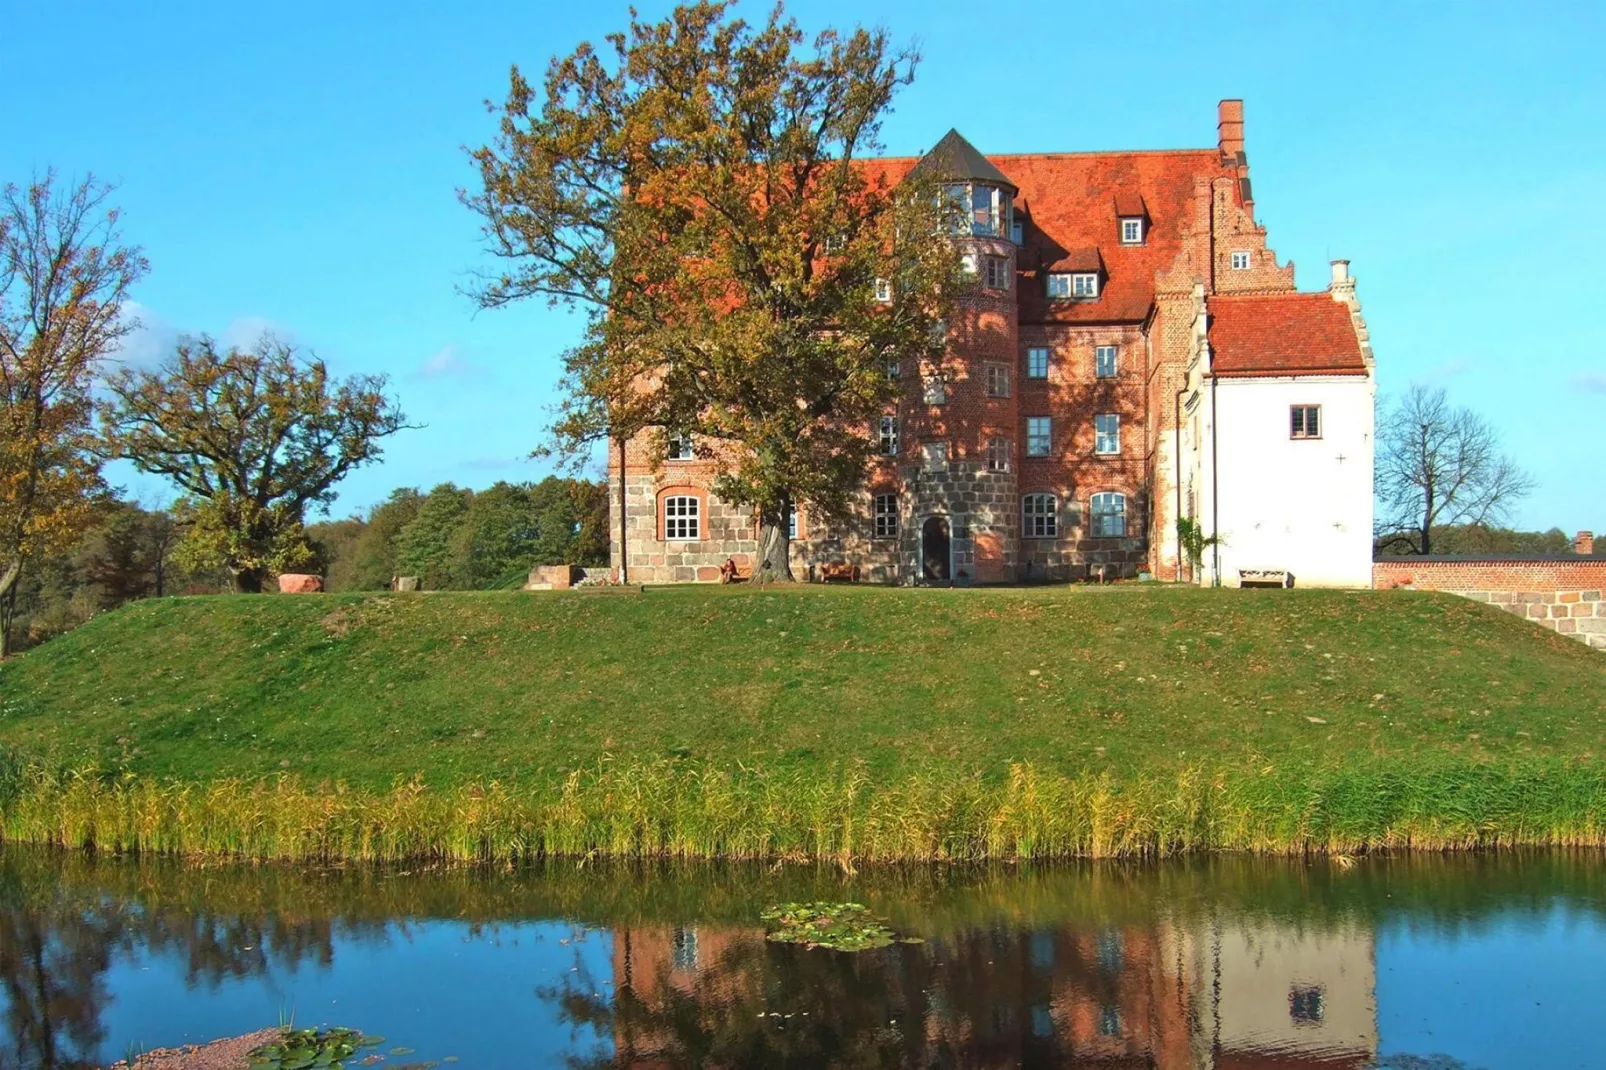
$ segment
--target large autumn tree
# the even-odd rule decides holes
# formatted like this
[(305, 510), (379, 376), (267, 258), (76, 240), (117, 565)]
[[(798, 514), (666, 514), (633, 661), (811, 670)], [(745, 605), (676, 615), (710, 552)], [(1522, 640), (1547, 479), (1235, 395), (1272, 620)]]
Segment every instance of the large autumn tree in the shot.
[(239, 592), (260, 592), (268, 576), (302, 567), (314, 557), (303, 527), (308, 508), (328, 506), (336, 483), (355, 468), (379, 459), (382, 439), (405, 427), (405, 419), (385, 390), (382, 375), (332, 379), (325, 364), (270, 336), (264, 336), (252, 350), (221, 349), (209, 338), (181, 342), (171, 356), (156, 370), (125, 368), (109, 378), (102, 414), (107, 455), (132, 461), (142, 471), (167, 477), (183, 495), (174, 508), (184, 532), (176, 558), (188, 568), (225, 567)]
[(895, 402), (889, 363), (942, 358), (942, 322), (960, 279), (958, 253), (943, 235), (935, 175), (895, 183), (862, 160), (880, 151), (879, 132), (897, 91), (911, 80), (917, 56), (893, 46), (884, 31), (823, 32), (810, 40), (778, 6), (761, 26), (734, 17), (727, 2), (702, 2), (679, 7), (661, 23), (632, 22), (627, 31), (553, 60), (539, 89), (514, 67), (495, 142), (474, 152), (482, 188), (463, 197), (483, 218), (488, 247), (503, 263), (472, 291), (485, 308), (537, 296), (588, 311), (585, 340), (566, 354), (565, 396), (552, 429), (557, 447), (574, 457), (605, 436), (621, 444), (643, 429), (658, 428), (647, 463), (662, 457), (668, 434), (690, 435), (697, 453), (718, 463), (716, 494), (755, 510), (761, 526), (761, 567), (789, 576), (786, 516), (799, 501), (826, 517), (847, 512), (874, 450), (870, 425)]
[(148, 268), (138, 249), (123, 244), (117, 211), (108, 204), (112, 188), (91, 178), (63, 189), (49, 173), (25, 187), (8, 184), (0, 195), (0, 658), (8, 651), (18, 580), (29, 561), (74, 545), (89, 524), (101, 486), (98, 463), (91, 453), (92, 389), (100, 363), (136, 324), (122, 315), (129, 290)]

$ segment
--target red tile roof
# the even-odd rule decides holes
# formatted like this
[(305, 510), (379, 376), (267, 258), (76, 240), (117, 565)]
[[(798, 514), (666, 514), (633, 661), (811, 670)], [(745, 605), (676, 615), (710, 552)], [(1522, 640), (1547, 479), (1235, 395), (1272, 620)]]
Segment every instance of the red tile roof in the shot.
[(1115, 214), (1119, 217), (1141, 217), (1146, 215), (1146, 210), (1142, 195), (1128, 190), (1115, 194)]
[(1215, 296), (1208, 298), (1209, 330), (1213, 373), (1223, 377), (1245, 377), (1261, 375), (1364, 375), (1368, 371), (1349, 309), (1326, 293), (1289, 293), (1257, 295)]
[[(1153, 305), (1157, 277), (1175, 266), (1182, 251), (1184, 231), (1191, 226), (1195, 179), (1237, 175), (1236, 165), (1225, 162), (1217, 148), (1194, 150), (1001, 155), (986, 158), (1017, 186), (1016, 217), (1025, 221), (1022, 247), (1018, 260), (1021, 277), (1020, 314), (1021, 323), (1095, 323), (1144, 321)], [(1043, 272), (1068, 257), (1088, 248), (1099, 252), (1106, 276), (1097, 300), (1048, 301)], [(1123, 245), (1120, 241), (1117, 203), (1124, 208), (1136, 204), (1150, 220), (1143, 245)], [(865, 160), (866, 169), (896, 183), (915, 165), (916, 157)]]

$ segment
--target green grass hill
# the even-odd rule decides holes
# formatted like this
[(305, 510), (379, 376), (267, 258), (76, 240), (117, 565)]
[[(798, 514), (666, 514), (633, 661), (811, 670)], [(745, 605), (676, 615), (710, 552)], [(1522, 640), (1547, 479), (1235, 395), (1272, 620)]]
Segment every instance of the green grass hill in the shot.
[[(1067, 784), (1130, 783), (1198, 774), (1298, 787), (1307, 802), (1274, 801), (1284, 821), (1308, 822), (1308, 799), (1333, 777), (1375, 774), (1411, 785), (1413, 771), (1501, 769), (1507, 788), (1550, 769), (1585, 776), (1583, 808), (1567, 820), (1602, 825), (1595, 765), (1606, 751), (1606, 657), (1490, 608), (1453, 597), (1401, 592), (1195, 590), (1159, 587), (925, 590), (806, 586), (358, 596), (215, 597), (137, 602), (0, 666), (0, 747), (45, 767), (197, 785), (292, 775), (300, 790), (383, 794), (404, 778), (440, 793), (496, 782), (504, 789), (540, 791), (574, 776), (651, 768), (666, 776), (723, 777), (772, 794), (780, 783), (846, 785), (849, 810), (907, 783), (984, 792), (1018, 780), (1022, 768)], [(1489, 823), (1453, 778), (1440, 785), (1441, 805), (1475, 831)], [(598, 789), (604, 809), (642, 781), (635, 775)], [(1501, 804), (1517, 815), (1530, 805), (1511, 798)], [(1177, 788), (1153, 796), (1174, 809)]]

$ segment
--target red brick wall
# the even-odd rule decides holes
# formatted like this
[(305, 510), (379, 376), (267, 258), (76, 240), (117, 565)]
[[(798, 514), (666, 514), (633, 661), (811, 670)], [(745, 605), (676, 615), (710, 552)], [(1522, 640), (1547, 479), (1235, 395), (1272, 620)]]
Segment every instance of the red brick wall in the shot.
[(1410, 586), (1420, 589), (1453, 592), (1531, 592), (1606, 589), (1606, 558), (1594, 559), (1529, 561), (1492, 559), (1482, 560), (1414, 562), (1408, 558), (1373, 563), (1373, 585), (1376, 590)]

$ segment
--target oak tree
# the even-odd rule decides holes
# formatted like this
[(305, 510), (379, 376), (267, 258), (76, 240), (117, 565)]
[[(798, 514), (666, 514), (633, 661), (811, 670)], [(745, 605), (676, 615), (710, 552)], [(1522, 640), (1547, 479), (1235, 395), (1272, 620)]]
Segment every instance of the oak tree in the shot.
[(483, 218), (487, 248), (503, 262), (471, 291), (484, 308), (536, 297), (587, 311), (585, 340), (565, 354), (564, 396), (551, 429), (557, 450), (575, 458), (602, 437), (622, 445), (643, 429), (658, 428), (647, 461), (662, 458), (669, 435), (689, 436), (698, 455), (717, 464), (716, 494), (753, 509), (760, 522), (760, 567), (789, 576), (786, 520), (794, 503), (807, 503), (818, 517), (845, 514), (876, 450), (869, 428), (896, 401), (887, 366), (897, 361), (942, 360), (942, 323), (961, 279), (958, 252), (941, 232), (945, 209), (934, 174), (896, 181), (865, 160), (880, 151), (879, 132), (897, 91), (913, 77), (917, 54), (893, 46), (884, 31), (823, 32), (810, 39), (779, 7), (759, 26), (734, 17), (725, 1), (679, 6), (661, 23), (634, 20), (626, 31), (552, 61), (539, 87), (514, 67), (495, 142), (474, 152), (481, 188), (462, 199)]
[(0, 658), (9, 650), (18, 579), (29, 561), (75, 544), (91, 520), (103, 485), (92, 451), (92, 388), (100, 364), (137, 323), (123, 315), (129, 290), (148, 268), (138, 249), (123, 244), (117, 210), (109, 205), (112, 188), (91, 178), (60, 189), (52, 172), (24, 187), (8, 184), (0, 194)]
[(187, 567), (225, 567), (237, 592), (260, 592), (268, 576), (301, 567), (313, 557), (302, 525), (309, 507), (325, 508), (334, 498), (333, 487), (352, 469), (379, 459), (381, 440), (407, 426), (381, 375), (332, 380), (323, 361), (300, 356), (292, 346), (265, 335), (252, 350), (221, 349), (209, 338), (182, 341), (167, 360), (153, 372), (125, 367), (107, 381), (109, 400), (101, 406), (107, 456), (128, 459), (141, 471), (168, 477), (183, 495), (173, 509), (185, 529), (176, 559)]
[(1377, 436), (1377, 478), (1379, 503), (1379, 550), (1426, 555), (1434, 551), (1433, 537), (1440, 528), (1453, 526), (1494, 527), (1508, 515), (1513, 505), (1532, 490), (1533, 480), (1502, 450), (1497, 430), (1475, 411), (1450, 404), (1445, 390), (1415, 385), (1383, 413)]

